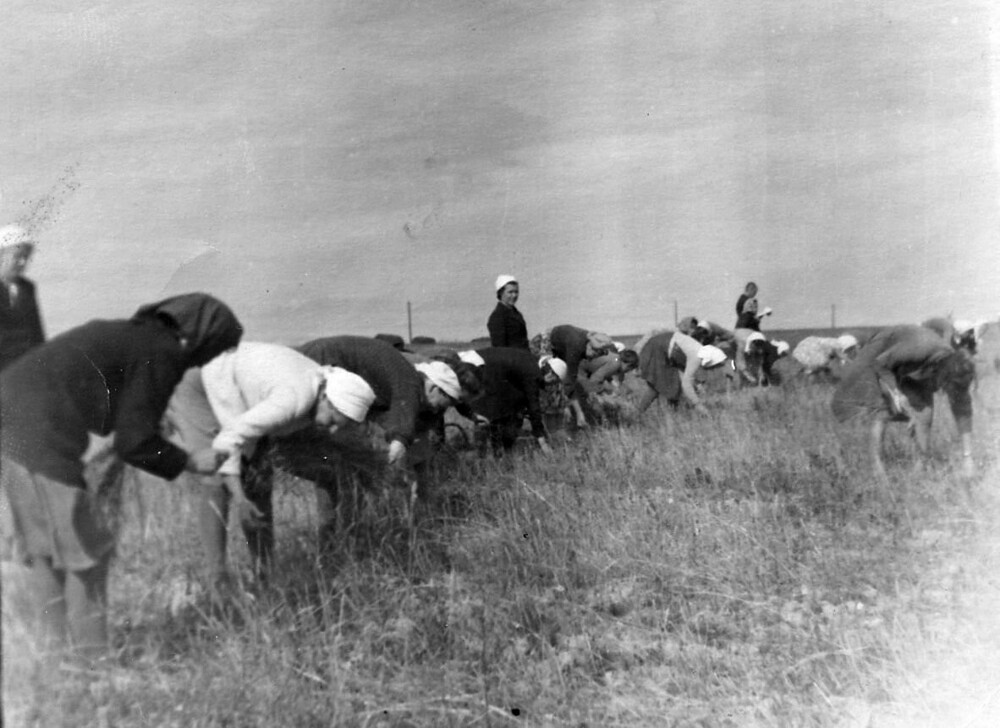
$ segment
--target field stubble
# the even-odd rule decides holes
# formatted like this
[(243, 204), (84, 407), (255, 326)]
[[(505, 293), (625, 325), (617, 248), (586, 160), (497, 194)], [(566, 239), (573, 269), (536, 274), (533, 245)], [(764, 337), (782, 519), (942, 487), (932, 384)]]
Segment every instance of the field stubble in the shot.
[[(332, 550), (317, 553), (312, 488), (302, 481), (282, 477), (277, 491), (279, 559), (266, 587), (250, 582), (245, 548), (233, 537), (235, 590), (220, 607), (202, 587), (192, 487), (146, 479), (127, 480), (125, 525), (112, 578), (112, 623), (119, 647), (116, 664), (98, 675), (74, 672), (5, 649), (5, 704), (7, 725), (246, 726), (648, 725), (652, 726), (935, 725), (957, 698), (964, 707), (996, 650), (977, 648), (984, 667), (966, 677), (946, 665), (958, 646), (972, 647), (985, 632), (1000, 647), (1000, 636), (981, 595), (996, 593), (996, 462), (997, 429), (980, 414), (976, 421), (982, 477), (970, 485), (953, 475), (953, 422), (941, 416), (935, 428), (935, 456), (928, 465), (911, 464), (912, 447), (899, 432), (888, 443), (892, 488), (876, 488), (862, 456), (863, 427), (835, 429), (827, 408), (828, 386), (790, 386), (711, 396), (708, 418), (653, 407), (643, 422), (579, 434), (550, 456), (456, 461), (420, 500), (412, 531), (403, 492), (359, 493)], [(988, 718), (996, 705), (972, 702)]]

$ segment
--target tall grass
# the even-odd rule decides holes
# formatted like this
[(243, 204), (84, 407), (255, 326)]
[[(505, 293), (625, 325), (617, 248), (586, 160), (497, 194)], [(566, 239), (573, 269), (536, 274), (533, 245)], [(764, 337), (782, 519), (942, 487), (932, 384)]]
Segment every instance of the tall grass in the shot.
[[(317, 551), (311, 486), (287, 477), (278, 483), (278, 561), (266, 586), (251, 581), (244, 548), (233, 535), (234, 570), (241, 583), (225, 604), (214, 602), (201, 586), (193, 494), (187, 486), (143, 480), (130, 483), (126, 523), (112, 579), (112, 620), (118, 643), (118, 665), (97, 676), (54, 670), (33, 656), (5, 654), (5, 703), (8, 725), (222, 726), (677, 725), (721, 726), (838, 725), (856, 721), (859, 713), (899, 705), (911, 662), (940, 648), (942, 624), (960, 619), (959, 606), (975, 589), (975, 565), (966, 563), (960, 577), (948, 563), (998, 522), (985, 480), (969, 487), (952, 474), (951, 422), (941, 417), (935, 431), (935, 460), (914, 465), (908, 441), (896, 432), (888, 445), (892, 488), (875, 487), (863, 456), (863, 427), (834, 428), (827, 409), (828, 388), (791, 385), (711, 397), (709, 417), (654, 407), (638, 422), (578, 434), (548, 458), (529, 452), (507, 459), (455, 460), (421, 498), (412, 521), (404, 492), (357, 493), (330, 550)], [(996, 442), (992, 423), (977, 417), (979, 443)], [(983, 449), (980, 465), (993, 474), (995, 452)]]

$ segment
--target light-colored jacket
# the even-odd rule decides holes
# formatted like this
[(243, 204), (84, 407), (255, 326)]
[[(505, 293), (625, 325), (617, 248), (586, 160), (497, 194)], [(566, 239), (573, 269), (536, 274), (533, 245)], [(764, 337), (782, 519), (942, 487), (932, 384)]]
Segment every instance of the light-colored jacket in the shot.
[(213, 443), (213, 447), (230, 453), (229, 457), (219, 470), (220, 474), (238, 475), (240, 471), (240, 455), (251, 455), (259, 438), (271, 434), (285, 434), (310, 426), (313, 420), (313, 411), (324, 380), (322, 365), (289, 347), (271, 343), (243, 342), (235, 349), (220, 354), (202, 368), (202, 380), (209, 402), (221, 428)]

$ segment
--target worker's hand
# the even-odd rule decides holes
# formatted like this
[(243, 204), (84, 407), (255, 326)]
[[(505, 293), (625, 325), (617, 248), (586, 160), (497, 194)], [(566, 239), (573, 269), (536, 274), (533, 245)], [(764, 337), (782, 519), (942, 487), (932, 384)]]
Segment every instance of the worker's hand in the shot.
[(388, 452), (388, 463), (391, 465), (401, 465), (408, 449), (403, 442), (398, 440), (393, 440), (390, 444)]
[(694, 408), (697, 413), (701, 415), (708, 415), (709, 411), (707, 407), (701, 403), (697, 403)]
[(474, 414), (474, 421), (475, 425), (480, 426), (485, 426), (489, 425), (490, 421), (488, 418), (480, 414)]
[(247, 526), (259, 526), (263, 519), (263, 512), (248, 499), (243, 488), (240, 476), (232, 475), (225, 475), (222, 479), (231, 499), (231, 510), (240, 524)]
[(887, 394), (890, 400), (893, 415), (909, 415), (910, 410), (908, 402), (904, 394), (898, 389), (892, 387), (887, 389)]
[(553, 451), (551, 447), (548, 443), (546, 437), (540, 437), (536, 439), (539, 447), (543, 453), (547, 455), (552, 455)]
[(189, 454), (185, 468), (187, 471), (204, 475), (210, 475), (215, 473), (222, 464), (228, 457), (228, 452), (211, 448), (206, 448)]

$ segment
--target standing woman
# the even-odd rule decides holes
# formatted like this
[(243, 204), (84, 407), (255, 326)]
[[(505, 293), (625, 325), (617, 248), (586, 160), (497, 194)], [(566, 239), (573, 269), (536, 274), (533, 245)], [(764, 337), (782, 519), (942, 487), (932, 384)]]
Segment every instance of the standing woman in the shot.
[(200, 366), (238, 344), (243, 330), (228, 306), (205, 294), (186, 294), (141, 307), (130, 320), (93, 320), (28, 351), (0, 374), (0, 458), (0, 496), (6, 501), (0, 508), (2, 558), (17, 568), (18, 578), (3, 584), (4, 609), (24, 605), (29, 629), (42, 639), (73, 646), (84, 656), (97, 657), (107, 649), (107, 578), (116, 540), (85, 481), (83, 459), (90, 435), (114, 436), (114, 449), (124, 462), (171, 481), (184, 472), (214, 473), (225, 456), (210, 447), (190, 453), (168, 442), (160, 435), (160, 421), (175, 387), (189, 367)]
[(513, 276), (507, 275), (501, 275), (496, 279), (495, 287), (498, 303), (488, 320), (488, 328), (492, 347), (515, 348), (529, 350), (529, 344), (526, 324), (522, 315), (515, 306), (519, 297), (519, 284)]
[(696, 410), (703, 413), (708, 411), (696, 393), (694, 376), (701, 369), (713, 369), (723, 364), (727, 358), (723, 350), (711, 345), (703, 345), (692, 337), (680, 332), (675, 333), (667, 331), (651, 337), (642, 348), (639, 357), (639, 372), (646, 385), (646, 389), (640, 397), (637, 407), (641, 414), (661, 395), (672, 405), (678, 405), (682, 393)]
[(33, 282), (23, 276), (34, 250), (34, 241), (26, 229), (18, 225), (8, 225), (0, 228), (0, 305), (0, 371), (28, 350), (44, 342), (44, 334)]

